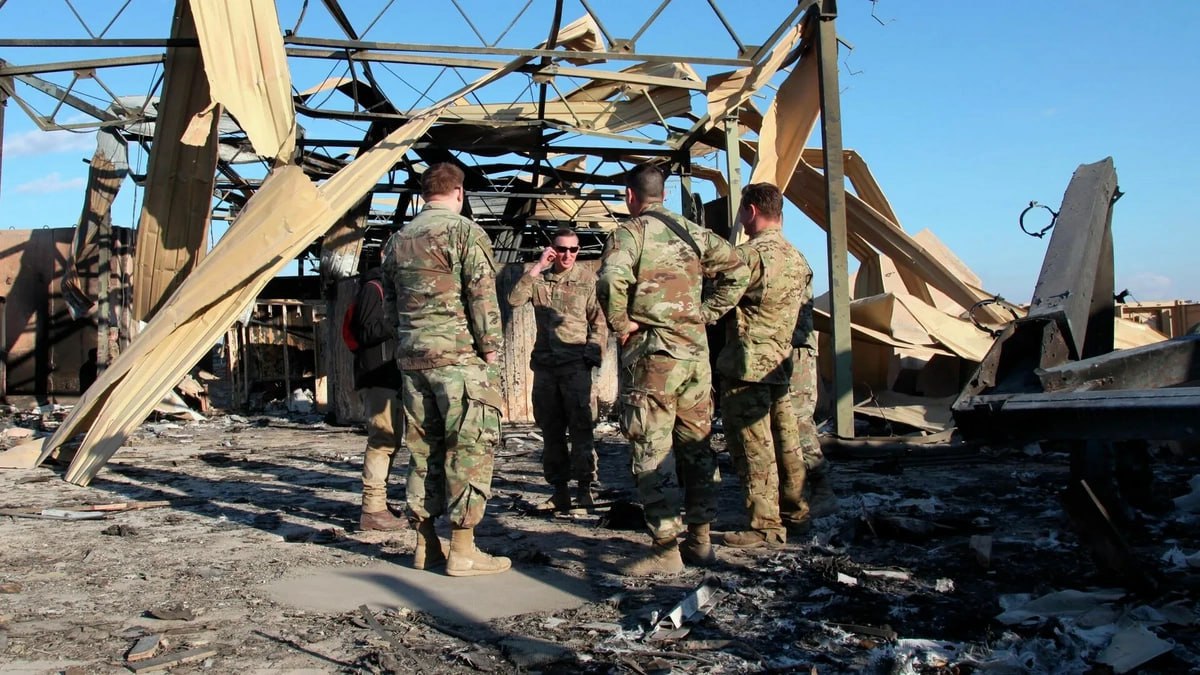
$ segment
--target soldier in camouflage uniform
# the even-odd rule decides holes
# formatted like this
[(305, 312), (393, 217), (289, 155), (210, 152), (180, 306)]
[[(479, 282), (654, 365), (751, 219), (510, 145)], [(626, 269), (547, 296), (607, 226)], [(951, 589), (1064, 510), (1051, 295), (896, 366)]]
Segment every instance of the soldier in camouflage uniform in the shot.
[(387, 484), (393, 460), (403, 432), (403, 414), (398, 390), (401, 377), (395, 358), (395, 326), (386, 307), (382, 271), (376, 254), (367, 264), (368, 269), (362, 276), (348, 327), (358, 343), (354, 353), (354, 380), (366, 413), (367, 444), (364, 456), (362, 476), (362, 509), (360, 531), (393, 531), (408, 528), (408, 521), (393, 515), (387, 504)]
[[(511, 567), (509, 558), (489, 556), (475, 548), (473, 529), (482, 519), (492, 480), (494, 447), (500, 439), (500, 406), (498, 374), (494, 368), (503, 339), (495, 283), (495, 267), (487, 234), (469, 219), (460, 215), (464, 201), (463, 172), (451, 163), (431, 165), (422, 176), (422, 195), (426, 203), (419, 213), (385, 243), (383, 266), (386, 292), (397, 323), (397, 360), (402, 372), (402, 400), (407, 427), (406, 440), (411, 454), (407, 484), (407, 500), (418, 534), (413, 567), (426, 570), (444, 563), (449, 576), (470, 576), (503, 572)], [(445, 555), (434, 527), (434, 520), (446, 512), (453, 528), (449, 556)]]
[[(626, 575), (674, 574), (683, 570), (685, 560), (692, 564), (709, 564), (715, 561), (708, 528), (716, 513), (716, 462), (709, 444), (712, 411), (711, 382), (705, 327), (729, 310), (746, 286), (749, 275), (730, 244), (715, 234), (663, 208), (664, 175), (656, 166), (643, 163), (626, 174), (626, 202), (633, 217), (620, 225), (610, 238), (600, 274), (598, 295), (610, 327), (619, 335), (622, 345), (621, 364), (628, 377), (622, 400), (621, 426), (631, 445), (633, 473), (654, 545), (648, 555), (624, 567)], [(701, 279), (716, 277), (715, 291), (705, 300), (701, 300)], [(681, 554), (677, 539), (687, 521), (687, 534)]]
[[(553, 237), (553, 245), (545, 249), (539, 259), (515, 285), (507, 297), (514, 308), (532, 300), (537, 326), (536, 340), (531, 357), (533, 376), (532, 399), (534, 418), (544, 434), (543, 470), (545, 478), (555, 489), (547, 505), (562, 512), (571, 508), (570, 479), (577, 480), (576, 503), (585, 508), (593, 506), (592, 485), (596, 479), (597, 459), (593, 444), (593, 419), (591, 409), (592, 368), (600, 366), (602, 353), (601, 341), (605, 336), (604, 319), (596, 298), (596, 275), (576, 262), (579, 250), (579, 237), (569, 228), (560, 228)], [(568, 428), (570, 432), (570, 452), (567, 443)]]
[(789, 392), (792, 369), (792, 341), (804, 289), (812, 278), (804, 257), (782, 236), (782, 195), (778, 187), (762, 182), (745, 187), (738, 215), (750, 239), (736, 250), (749, 269), (750, 283), (727, 323), (728, 337), (715, 365), (721, 377), (721, 407), (727, 444), (742, 487), (749, 518), (749, 529), (725, 534), (724, 544), (738, 548), (773, 547), (786, 543), (785, 521), (796, 526), (806, 524), (807, 508), (803, 496), (805, 469), (802, 456), (800, 435)]
[[(794, 365), (791, 383), (792, 401), (798, 425), (806, 475), (805, 487), (810, 518), (817, 518), (837, 512), (838, 504), (829, 479), (829, 464), (824, 456), (819, 443), (814, 417), (817, 401), (817, 382), (816, 337), (813, 325), (812, 310), (812, 282), (805, 284), (801, 307), (792, 341), (794, 349)], [(811, 270), (807, 273), (811, 281)]]

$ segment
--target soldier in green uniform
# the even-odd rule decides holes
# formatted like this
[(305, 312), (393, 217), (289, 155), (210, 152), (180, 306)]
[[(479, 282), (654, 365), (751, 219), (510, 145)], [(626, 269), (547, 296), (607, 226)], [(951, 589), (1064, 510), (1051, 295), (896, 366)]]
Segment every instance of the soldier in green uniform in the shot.
[[(444, 563), (449, 576), (470, 576), (503, 572), (511, 567), (510, 559), (481, 553), (474, 544), (474, 528), (482, 519), (491, 488), (495, 446), (500, 440), (499, 376), (494, 367), (503, 341), (490, 240), (482, 229), (460, 213), (464, 202), (463, 171), (450, 163), (431, 165), (421, 177), (424, 207), (408, 224), (391, 236), (384, 247), (385, 292), (397, 323), (397, 360), (402, 372), (402, 400), (407, 428), (405, 437), (411, 454), (407, 484), (407, 503), (418, 532), (413, 566), (426, 570)], [(445, 513), (453, 526), (450, 550), (446, 556), (434, 528), (434, 520)]]
[[(715, 560), (708, 528), (716, 513), (715, 460), (709, 442), (712, 415), (711, 378), (705, 328), (731, 308), (746, 286), (749, 274), (731, 245), (720, 237), (663, 207), (664, 174), (653, 164), (641, 164), (626, 174), (626, 201), (632, 218), (622, 223), (610, 238), (597, 285), (600, 302), (609, 324), (622, 342), (621, 364), (628, 378), (622, 401), (621, 426), (631, 445), (633, 474), (653, 542), (650, 553), (623, 568), (626, 575), (676, 574), (684, 569), (684, 562), (707, 565)], [(713, 294), (701, 301), (701, 281), (705, 276), (716, 280)], [(677, 539), (687, 522), (687, 533), (682, 552)]]
[(749, 517), (749, 529), (725, 534), (725, 545), (742, 548), (781, 545), (787, 541), (785, 524), (806, 525), (807, 509), (803, 495), (805, 472), (800, 434), (789, 391), (792, 374), (792, 343), (804, 288), (811, 282), (811, 272), (803, 255), (784, 238), (782, 231), (782, 194), (778, 188), (763, 182), (745, 187), (738, 216), (750, 239), (736, 250), (749, 269), (750, 282), (728, 322), (728, 339), (715, 365), (721, 377), (721, 406), (727, 445), (740, 480)]
[(800, 310), (792, 343), (795, 348), (793, 373), (791, 383), (791, 396), (798, 425), (804, 462), (807, 474), (805, 487), (810, 518), (818, 518), (835, 513), (838, 509), (838, 503), (829, 478), (830, 466), (821, 449), (814, 420), (817, 401), (817, 388), (818, 378), (816, 352), (816, 337), (813, 325), (812, 310), (812, 290), (810, 281), (805, 287)]
[[(592, 486), (597, 475), (597, 459), (593, 442), (593, 420), (591, 408), (592, 368), (601, 364), (602, 341), (606, 336), (603, 316), (596, 298), (596, 275), (576, 262), (580, 248), (578, 236), (569, 228), (561, 228), (554, 233), (553, 244), (545, 249), (538, 260), (515, 284), (507, 298), (514, 308), (532, 301), (537, 326), (536, 339), (531, 358), (533, 374), (532, 400), (534, 417), (544, 436), (543, 470), (545, 478), (555, 490), (548, 504), (559, 511), (571, 509), (570, 479), (576, 480), (576, 503), (583, 507), (593, 506)], [(568, 429), (570, 434), (570, 451), (567, 442)]]

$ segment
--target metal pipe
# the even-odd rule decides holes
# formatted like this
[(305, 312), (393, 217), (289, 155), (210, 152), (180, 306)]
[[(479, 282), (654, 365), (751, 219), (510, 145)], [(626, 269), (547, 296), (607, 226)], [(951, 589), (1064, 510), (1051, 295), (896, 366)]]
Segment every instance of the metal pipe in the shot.
[(636, 48), (636, 42), (641, 36), (653, 23), (665, 8), (670, 4), (671, 0), (663, 0), (658, 7), (628, 42)]
[(746, 47), (742, 42), (717, 4), (716, 0), (708, 0), (710, 6), (737, 46), (739, 55), (741, 55), (746, 51)]
[(121, 57), (116, 57), (67, 61), (20, 66), (11, 64), (0, 67), (0, 77), (50, 72), (68, 71), (163, 63), (166, 54), (150, 54)]
[[(556, 49), (561, 22), (563, 1), (556, 0), (550, 33), (545, 48), (552, 50)], [(544, 80), (540, 83), (539, 92), (537, 117), (539, 121), (545, 121), (545, 109), (547, 96), (548, 80)], [(532, 164), (532, 183), (536, 188), (540, 183), (542, 157), (538, 156)], [(546, 127), (542, 126), (540, 131), (542, 145), (546, 144)], [(551, 64), (551, 57), (542, 57), (540, 66), (545, 67)]]
[(605, 38), (609, 46), (611, 47), (616, 44), (615, 40), (600, 20), (597, 14), (589, 4), (587, 0), (579, 0), (581, 4), (589, 15), (595, 21), (598, 28)]

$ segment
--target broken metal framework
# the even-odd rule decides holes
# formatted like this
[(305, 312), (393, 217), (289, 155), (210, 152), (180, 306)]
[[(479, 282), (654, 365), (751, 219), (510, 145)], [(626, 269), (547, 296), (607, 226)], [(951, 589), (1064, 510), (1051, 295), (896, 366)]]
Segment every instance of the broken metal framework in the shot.
[(1022, 442), (1052, 440), (1064, 441), (1071, 450), (1072, 480), (1064, 494), (1064, 505), (1102, 567), (1141, 589), (1155, 588), (1154, 567), (1136, 558), (1121, 534), (1126, 498), (1139, 494), (1128, 487), (1147, 474), (1135, 455), (1148, 456), (1147, 441), (1196, 439), (1200, 405), (1200, 336), (1186, 336), (1115, 352), (1114, 319), (1115, 312), (1112, 222), (1114, 205), (1121, 196), (1112, 157), (1077, 168), (1053, 222), (1052, 235), (1027, 315), (1015, 320), (999, 334), (974, 375), (953, 404), (954, 419), (965, 437), (1008, 438)]
[[(130, 170), (126, 148), (150, 151), (145, 174), (133, 177), (145, 186), (133, 277), (135, 318), (150, 321), (142, 334), (110, 365), (44, 449), (43, 457), (77, 432), (88, 434), (67, 478), (86, 484), (149, 407), (252, 302), (267, 280), (297, 258), (318, 263), (324, 290), (357, 272), (360, 258), (416, 213), (420, 172), (431, 163), (451, 160), (465, 169), (469, 214), (490, 233), (500, 262), (523, 261), (547, 243), (546, 233), (564, 222), (575, 226), (587, 253), (598, 256), (607, 232), (624, 213), (622, 175), (634, 162), (658, 161), (678, 178), (683, 213), (694, 220), (709, 212), (714, 230), (734, 222), (743, 161), (753, 166), (750, 181), (775, 181), (798, 208), (828, 232), (837, 432), (853, 436), (847, 251), (877, 280), (894, 265), (908, 292), (930, 303), (940, 296), (965, 309), (988, 297), (902, 230), (885, 197), (855, 153), (842, 150), (833, 0), (804, 0), (770, 5), (780, 19), (746, 41), (737, 24), (767, 12), (762, 6), (730, 17), (716, 0), (668, 0), (633, 11), (627, 3), (608, 3), (600, 13), (588, 0), (546, 2), (540, 15), (530, 5), (486, 6), (486, 22), (455, 0), (445, 2), (444, 19), (481, 44), (426, 44), (370, 39), (386, 29), (410, 35), (422, 27), (403, 24), (401, 2), (339, 4), (338, 0), (178, 0), (169, 37), (115, 36), (139, 2), (103, 3), (100, 19), (85, 17), (71, 0), (63, 0), (87, 37), (0, 37), (0, 92), (44, 129), (100, 128), (109, 144), (98, 149), (92, 165), (119, 175)], [(712, 34), (688, 36), (692, 54), (664, 54), (643, 47), (672, 30), (684, 11), (691, 29), (707, 19)], [(511, 45), (511, 29), (548, 16), (539, 44)], [(107, 298), (82, 298), (78, 310), (109, 324)], [(131, 71), (143, 94), (122, 96), (109, 83)], [(111, 199), (100, 199), (82, 221), (106, 226)], [(222, 219), (233, 223), (216, 248), (208, 252), (209, 224)], [(725, 209), (699, 209), (696, 193), (725, 197)], [(820, 117), (823, 149), (803, 148)], [(787, 72), (774, 98), (761, 95), (780, 71)], [(100, 230), (77, 234), (81, 247), (104, 238)], [(1008, 317), (983, 306), (980, 318), (998, 324)], [(44, 55), (65, 50), (78, 58), (50, 62)], [(724, 151), (725, 172), (704, 164)], [(855, 184), (856, 194), (844, 193), (843, 170)]]

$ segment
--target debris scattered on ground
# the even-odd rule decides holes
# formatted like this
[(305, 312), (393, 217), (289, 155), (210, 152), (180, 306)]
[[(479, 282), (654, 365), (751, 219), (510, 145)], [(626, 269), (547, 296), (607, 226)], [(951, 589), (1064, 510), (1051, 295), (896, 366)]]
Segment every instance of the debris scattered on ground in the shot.
[[(397, 648), (358, 612), (306, 611), (267, 590), (300, 568), (371, 579), (383, 589), (395, 579), (369, 573), (371, 566), (407, 565), (414, 544), (411, 531), (384, 537), (356, 532), (364, 436), (354, 428), (331, 428), (292, 418), (218, 416), (185, 428), (141, 429), (87, 489), (61, 482), (20, 482), (47, 473), (45, 468), (0, 472), (0, 510), (37, 514), (38, 518), (5, 518), (5, 584), (16, 584), (0, 610), (4, 665), (39, 662), (42, 649), (92, 673), (127, 661), (131, 647), (144, 637), (159, 635), (169, 644), (136, 664), (197, 650), (217, 650), (177, 668), (237, 673), (267, 667), (283, 671), (360, 672), (654, 672), (885, 672), (904, 673), (963, 672), (1085, 673), (1109, 656), (1116, 670), (1129, 647), (1116, 637), (1127, 629), (1139, 656), (1161, 641), (1173, 646), (1133, 669), (1184, 673), (1200, 667), (1200, 641), (1190, 559), (1200, 548), (1193, 515), (1177, 511), (1140, 520), (1145, 532), (1130, 535), (1129, 545), (1179, 581), (1148, 597), (1111, 589), (1070, 528), (1057, 499), (1069, 473), (1069, 457), (1048, 448), (1034, 458), (1015, 451), (964, 467), (947, 463), (883, 475), (865, 461), (835, 460), (833, 478), (843, 513), (814, 521), (811, 531), (778, 550), (718, 549), (719, 565), (652, 582), (618, 576), (619, 564), (646, 548), (645, 520), (628, 476), (628, 446), (615, 435), (597, 435), (607, 513), (537, 518), (509, 505), (536, 502), (550, 492), (541, 478), (539, 444), (497, 463), (493, 498), (477, 534), (482, 550), (514, 558), (514, 575), (589, 586), (595, 600), (567, 609), (504, 617), (481, 623), (435, 619), (407, 608), (371, 605), (377, 623), (407, 651)], [(716, 533), (744, 527), (741, 497), (727, 452), (719, 454), (722, 481)], [(1187, 495), (1199, 463), (1189, 455), (1163, 455), (1158, 466), (1162, 495)], [(668, 611), (699, 591), (711, 576), (726, 594), (704, 614), (674, 625)], [(934, 523), (933, 537), (908, 540), (871, 533), (880, 516)], [(113, 519), (108, 523), (50, 521), (40, 516), (46, 506)], [(116, 542), (101, 534), (114, 522), (141, 534)], [(394, 471), (390, 497), (403, 501), (402, 472)], [(648, 640), (660, 620), (669, 633), (684, 629), (672, 639)], [(981, 567), (979, 548), (990, 537), (990, 567)], [(154, 610), (137, 617), (128, 599)], [(194, 441), (183, 445), (169, 436), (186, 432)], [(507, 583), (503, 574), (484, 583)]]
[(1161, 639), (1143, 626), (1139, 625), (1123, 629), (1115, 635), (1110, 643), (1100, 654), (1097, 659), (1101, 663), (1110, 665), (1116, 673), (1126, 673), (1169, 651), (1174, 647), (1172, 643)]
[(153, 634), (144, 636), (138, 639), (126, 654), (126, 661), (131, 662), (141, 661), (152, 658), (156, 654), (160, 648), (165, 648), (166, 645), (161, 635), (157, 634)]
[(545, 640), (527, 637), (515, 637), (502, 640), (499, 644), (510, 661), (515, 665), (523, 670), (535, 670), (566, 661), (572, 657), (572, 651), (564, 646)]
[(722, 587), (718, 579), (710, 577), (688, 594), (664, 616), (652, 622), (653, 628), (648, 635), (648, 640), (677, 640), (687, 636), (691, 629), (687, 625), (707, 615), (728, 593)]
[(132, 526), (124, 524), (114, 524), (101, 531), (101, 534), (111, 536), (128, 537), (138, 535), (139, 531), (138, 529)]
[(191, 621), (196, 618), (196, 614), (190, 609), (182, 605), (175, 605), (175, 606), (156, 608), (147, 611), (147, 615), (152, 618), (169, 621)]
[(127, 667), (135, 673), (141, 673), (167, 669), (178, 665), (200, 661), (217, 655), (220, 651), (214, 647), (198, 647), (196, 648), (174, 652), (150, 659), (137, 662), (128, 663)]

